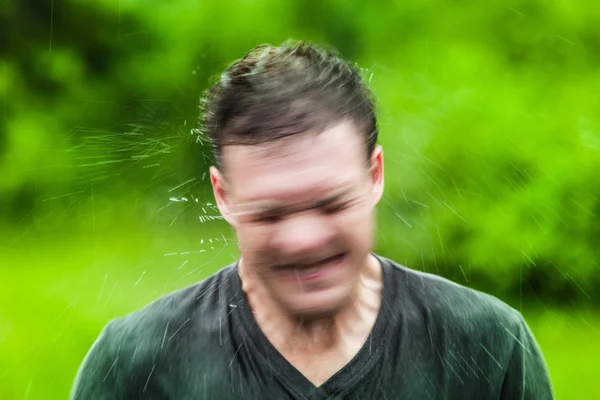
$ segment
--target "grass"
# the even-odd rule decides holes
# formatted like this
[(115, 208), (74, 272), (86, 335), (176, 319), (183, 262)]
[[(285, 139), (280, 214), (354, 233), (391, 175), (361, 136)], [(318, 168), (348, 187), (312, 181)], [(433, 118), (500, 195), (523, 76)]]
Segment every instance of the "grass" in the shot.
[[(106, 322), (113, 317), (135, 310), (162, 294), (196, 281), (232, 261), (236, 255), (233, 239), (225, 246), (222, 240), (209, 243), (208, 238), (223, 238), (224, 230), (211, 229), (201, 232), (205, 242), (199, 244), (201, 238), (146, 231), (119, 235), (100, 234), (24, 238), (0, 254), (0, 399), (55, 399), (67, 397), (75, 374), (83, 357)], [(558, 399), (581, 399), (600, 398), (600, 387), (594, 380), (600, 373), (600, 363), (595, 361), (600, 354), (600, 312), (587, 310), (538, 309), (523, 312), (543, 350), (548, 363)]]

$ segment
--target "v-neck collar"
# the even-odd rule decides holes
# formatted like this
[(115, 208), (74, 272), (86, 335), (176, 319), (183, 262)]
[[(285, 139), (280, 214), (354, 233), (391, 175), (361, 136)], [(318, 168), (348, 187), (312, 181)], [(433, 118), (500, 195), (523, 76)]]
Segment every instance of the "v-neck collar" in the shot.
[(380, 257), (372, 253), (381, 264), (383, 285), (381, 306), (372, 329), (367, 339), (355, 356), (345, 365), (321, 385), (317, 387), (297, 369), (277, 350), (260, 329), (251, 311), (245, 295), (242, 290), (241, 281), (238, 271), (239, 259), (230, 270), (231, 285), (226, 285), (233, 290), (228, 297), (231, 299), (236, 298), (237, 310), (232, 316), (242, 332), (244, 344), (249, 347), (249, 350), (259, 358), (261, 362), (274, 376), (299, 398), (328, 398), (332, 396), (338, 396), (344, 392), (351, 392), (357, 383), (364, 378), (379, 358), (383, 350), (381, 343), (386, 334), (388, 318), (384, 315), (387, 308), (385, 304), (389, 302), (391, 277), (389, 276), (391, 272), (387, 263)]

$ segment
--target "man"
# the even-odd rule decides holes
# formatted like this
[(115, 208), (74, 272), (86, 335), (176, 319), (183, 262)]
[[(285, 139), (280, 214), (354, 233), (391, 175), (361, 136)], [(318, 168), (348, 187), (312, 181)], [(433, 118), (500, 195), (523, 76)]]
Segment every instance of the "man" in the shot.
[(357, 68), (333, 53), (305, 43), (287, 42), (278, 47), (258, 46), (228, 68), (206, 95), (202, 124), (214, 147), (216, 166), (209, 170), (215, 198), (222, 215), (235, 230), (242, 255), (238, 261), (201, 282), (164, 297), (137, 312), (109, 322), (85, 358), (72, 391), (72, 399), (547, 399), (553, 398), (549, 376), (540, 350), (521, 314), (495, 298), (432, 275), (410, 270), (373, 252), (375, 207), (383, 193), (383, 150), (377, 143), (377, 126), (372, 97)]

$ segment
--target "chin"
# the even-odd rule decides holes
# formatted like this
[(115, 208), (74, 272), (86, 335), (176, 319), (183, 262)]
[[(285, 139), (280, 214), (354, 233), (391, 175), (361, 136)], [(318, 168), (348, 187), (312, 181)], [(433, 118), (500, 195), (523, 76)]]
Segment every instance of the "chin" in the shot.
[(351, 302), (351, 298), (348, 291), (342, 293), (329, 293), (309, 294), (297, 299), (286, 299), (285, 303), (285, 307), (288, 313), (302, 320), (316, 320), (331, 317), (337, 314)]
[(269, 285), (274, 297), (281, 307), (289, 315), (306, 320), (330, 317), (338, 313), (352, 302), (352, 295), (357, 283), (358, 274), (347, 254), (346, 256), (327, 264), (314, 276), (302, 277), (288, 273), (272, 275)]

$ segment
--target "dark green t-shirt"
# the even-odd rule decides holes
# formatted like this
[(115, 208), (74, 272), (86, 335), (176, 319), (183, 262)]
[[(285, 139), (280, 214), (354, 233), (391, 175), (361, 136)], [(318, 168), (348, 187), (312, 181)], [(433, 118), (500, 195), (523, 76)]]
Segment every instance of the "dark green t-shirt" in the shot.
[(354, 358), (320, 387), (315, 387), (278, 352), (261, 332), (248, 307), (237, 271), (237, 262), (201, 282), (161, 298), (137, 312), (110, 322), (104, 329), (84, 360), (72, 389), (71, 398), (79, 400), (102, 399), (370, 399), (495, 399), (552, 399), (553, 395), (547, 369), (538, 345), (520, 313), (494, 297), (454, 283), (440, 277), (405, 268), (384, 257), (377, 256), (383, 267), (383, 297), (381, 309), (369, 338)]

